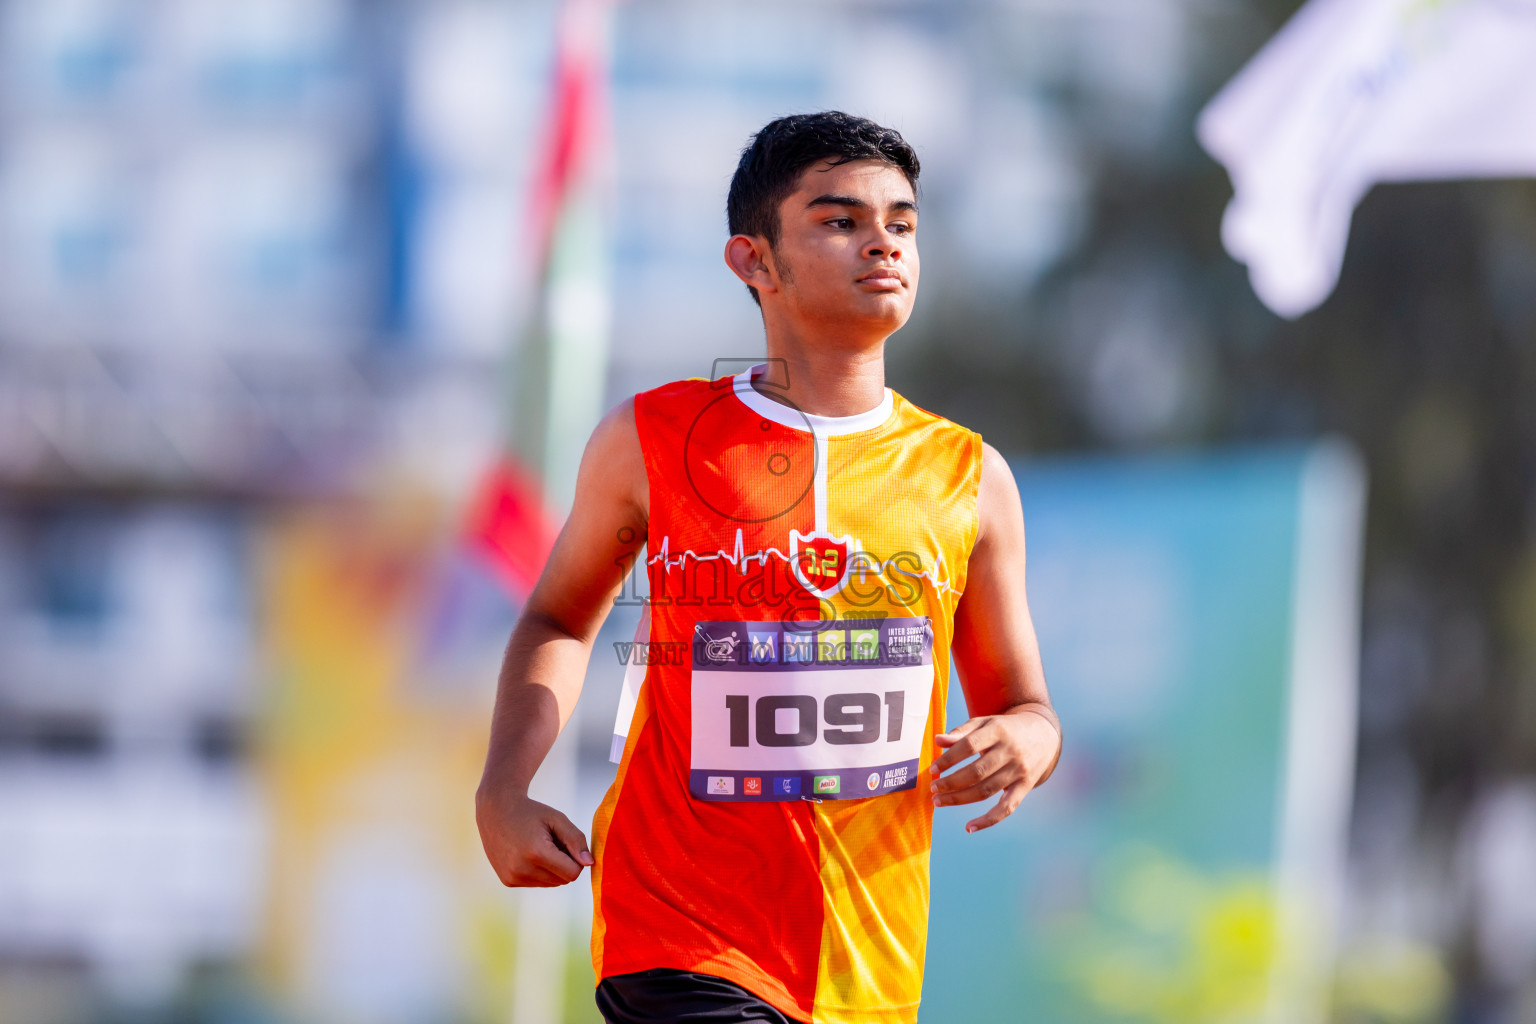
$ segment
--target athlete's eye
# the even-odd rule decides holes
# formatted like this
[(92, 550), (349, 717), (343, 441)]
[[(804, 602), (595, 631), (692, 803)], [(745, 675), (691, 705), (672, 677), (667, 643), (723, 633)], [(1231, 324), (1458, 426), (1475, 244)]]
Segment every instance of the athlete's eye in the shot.
[(911, 226), (903, 222), (898, 222), (889, 226), (889, 230), (897, 234), (909, 234), (914, 230)]
[(832, 218), (827, 223), (831, 226), (841, 229), (851, 229), (854, 225), (852, 219), (847, 217)]

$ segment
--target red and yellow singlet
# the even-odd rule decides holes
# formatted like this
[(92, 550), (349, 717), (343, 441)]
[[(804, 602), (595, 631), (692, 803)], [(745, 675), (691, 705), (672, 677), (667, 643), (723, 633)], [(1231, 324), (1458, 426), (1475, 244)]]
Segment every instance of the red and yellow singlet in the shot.
[(932, 810), (926, 775), (944, 719), (953, 618), (975, 537), (982, 447), (979, 435), (912, 405), (888, 389), (880, 407), (855, 417), (808, 416), (757, 392), (748, 377), (760, 367), (736, 377), (676, 382), (636, 396), (635, 415), (650, 491), (647, 561), (652, 598), (646, 672), (617, 775), (594, 820), (594, 965), (597, 979), (658, 967), (710, 973), (741, 985), (792, 1017), (827, 1024), (916, 1021), (926, 943)]

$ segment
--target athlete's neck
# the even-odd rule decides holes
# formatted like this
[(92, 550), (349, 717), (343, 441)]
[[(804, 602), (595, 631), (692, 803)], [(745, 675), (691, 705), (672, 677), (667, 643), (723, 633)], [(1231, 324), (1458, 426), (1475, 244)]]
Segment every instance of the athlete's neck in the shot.
[(761, 383), (754, 384), (754, 389), (765, 396), (811, 415), (834, 417), (854, 416), (875, 409), (884, 399), (885, 390), (883, 341), (872, 349), (856, 350), (812, 347), (785, 343), (770, 336), (767, 347), (769, 363)]

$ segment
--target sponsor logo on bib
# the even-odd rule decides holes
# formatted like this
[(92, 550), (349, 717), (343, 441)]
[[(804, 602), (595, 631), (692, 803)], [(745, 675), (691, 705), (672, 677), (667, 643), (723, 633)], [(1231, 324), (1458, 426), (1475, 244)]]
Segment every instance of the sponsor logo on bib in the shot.
[(762, 781), (760, 777), (746, 777), (744, 780), (743, 791), (744, 795), (753, 796), (757, 796), (762, 794)]
[(814, 792), (818, 794), (835, 794), (840, 792), (840, 776), (815, 776), (814, 781)]
[(712, 795), (734, 795), (734, 777), (726, 776), (710, 776), (708, 780), (708, 792)]
[(879, 772), (872, 772), (868, 777), (866, 781), (867, 787), (870, 791), (876, 790), (880, 785), (881, 778)]
[(695, 631), (703, 645), (703, 651), (708, 661), (715, 663), (726, 663), (736, 660), (736, 645), (742, 641), (734, 630), (727, 636), (715, 637), (708, 634), (701, 624), (695, 627)]

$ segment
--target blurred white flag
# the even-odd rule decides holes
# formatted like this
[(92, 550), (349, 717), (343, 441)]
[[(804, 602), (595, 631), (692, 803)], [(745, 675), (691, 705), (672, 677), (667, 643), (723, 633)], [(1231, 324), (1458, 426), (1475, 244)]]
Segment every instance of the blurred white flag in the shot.
[(1536, 174), (1536, 0), (1310, 0), (1201, 113), (1196, 131), (1203, 147), (1226, 166), (1236, 192), (1223, 217), (1222, 239), (1229, 254), (1247, 264), (1256, 293), (1274, 312), (1292, 319), (1322, 303), (1338, 280), (1354, 206), (1376, 182), (1485, 177), (1522, 177)]

